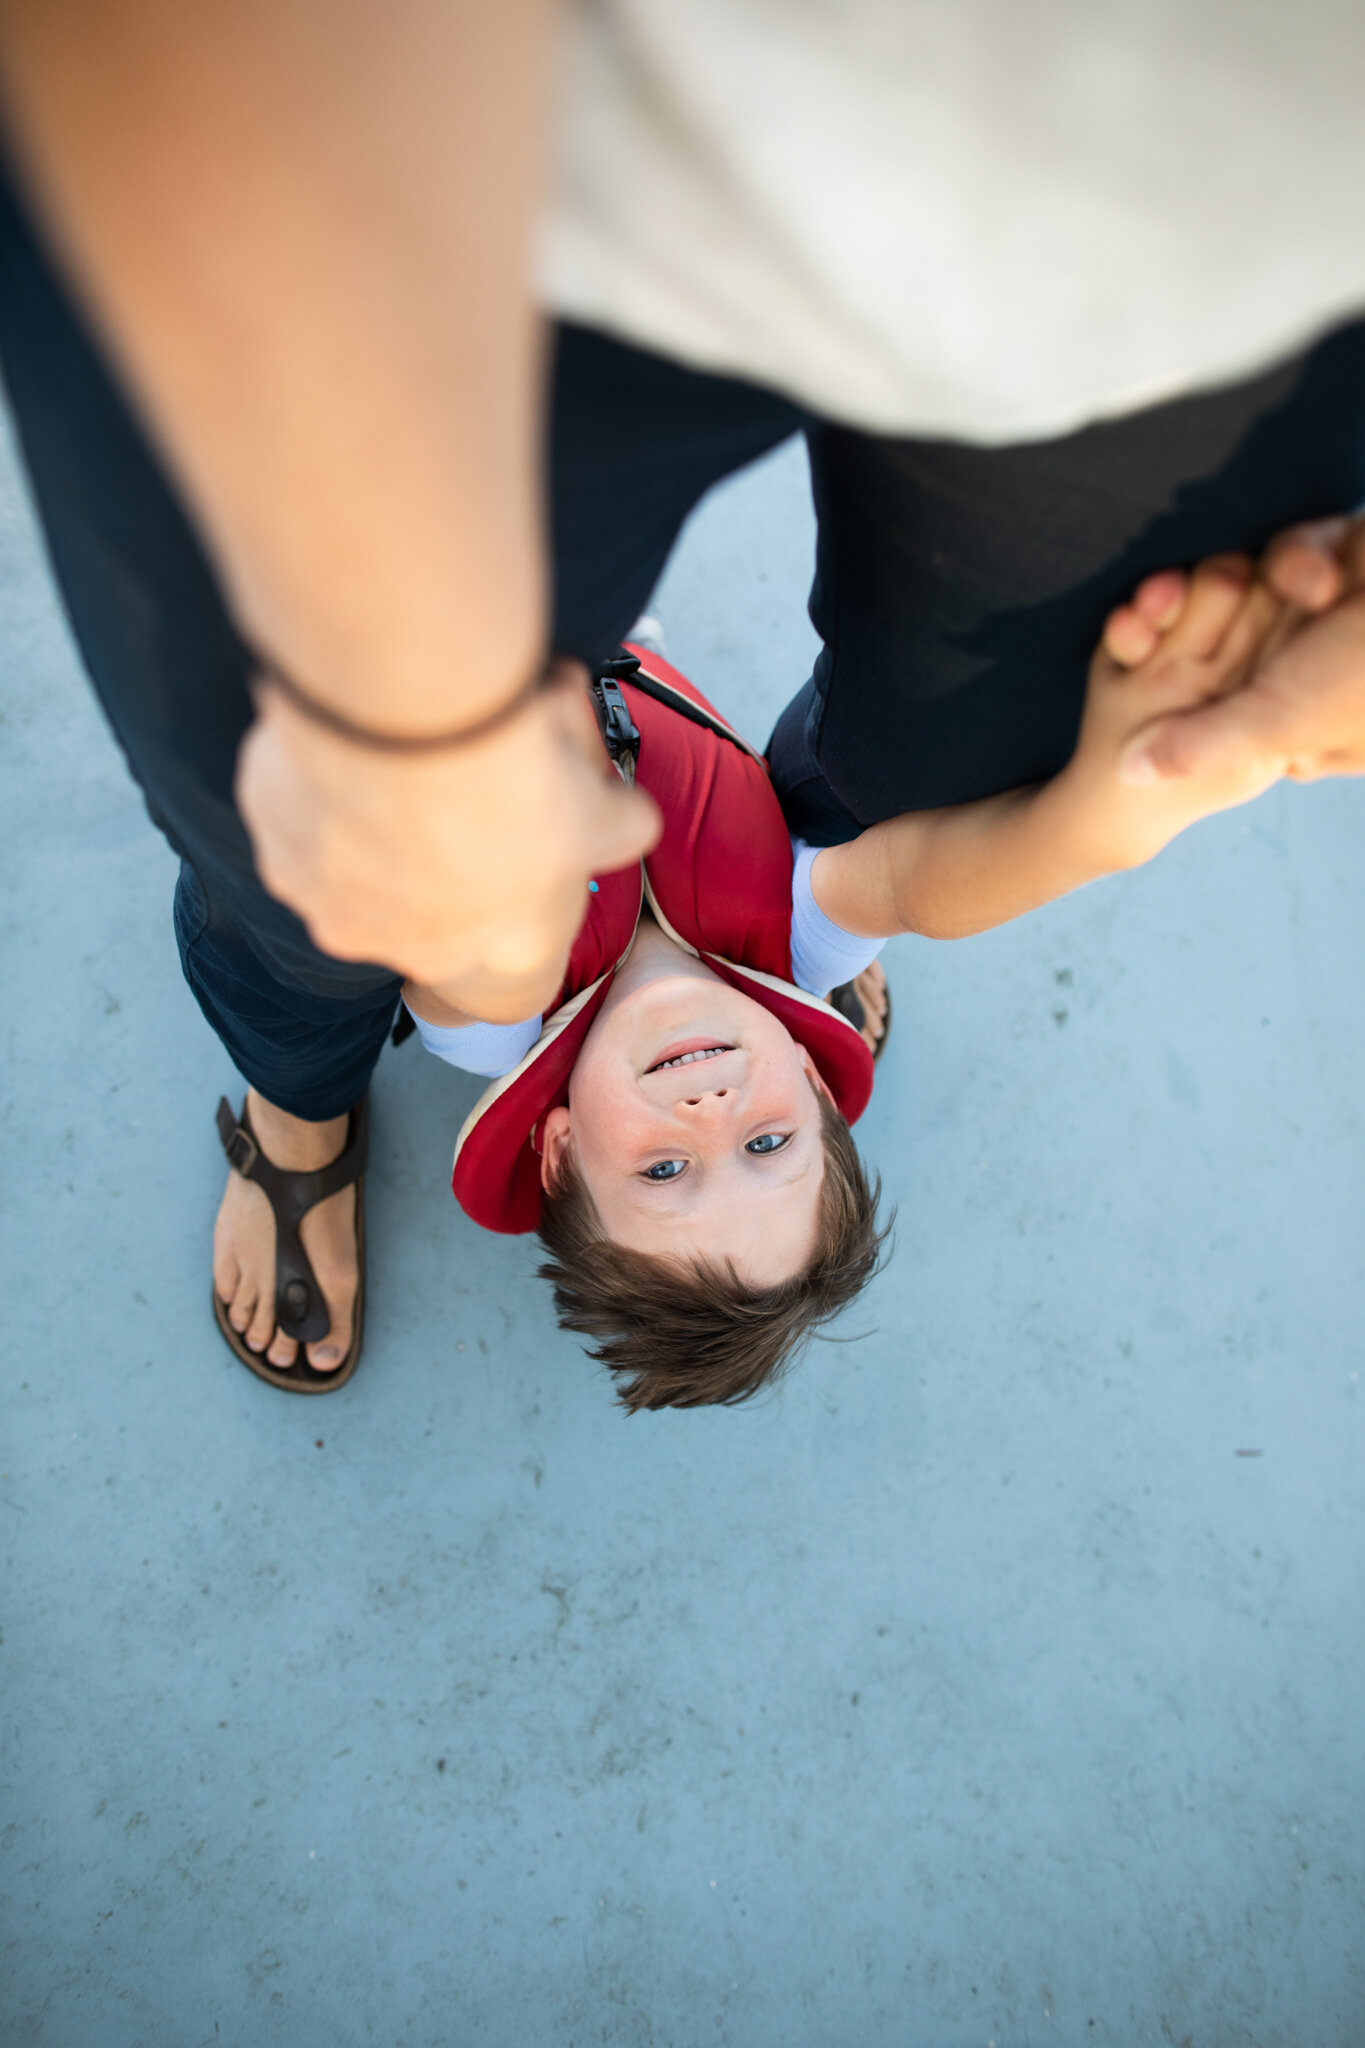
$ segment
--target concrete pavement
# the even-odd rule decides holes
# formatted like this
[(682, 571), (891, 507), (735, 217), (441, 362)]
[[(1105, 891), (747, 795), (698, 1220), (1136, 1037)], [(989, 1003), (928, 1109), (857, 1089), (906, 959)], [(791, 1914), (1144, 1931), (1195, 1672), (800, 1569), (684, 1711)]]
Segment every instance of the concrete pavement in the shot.
[[(862, 1133), (900, 1214), (891, 1271), (777, 1394), (748, 1409), (624, 1418), (574, 1340), (555, 1331), (531, 1243), (480, 1236), (448, 1197), (449, 1146), (476, 1087), (407, 1044), (376, 1080), (369, 1341), (357, 1380), (327, 1401), (279, 1396), (234, 1364), (209, 1319), (209, 1235), (222, 1172), (211, 1109), (233, 1077), (180, 980), (168, 919), (173, 872), (77, 673), (8, 456), (0, 480), (0, 767), (5, 1014), (0, 1235), (4, 1292), (5, 1813), (0, 2038), (11, 2048), (637, 2048), (1356, 2048), (1365, 2040), (1362, 1379), (1365, 1362), (1365, 791), (1347, 784), (1288, 790), (1189, 835), (1152, 866), (973, 943), (890, 948), (897, 1026)], [(693, 524), (658, 596), (674, 655), (757, 741), (809, 664), (810, 509), (793, 447), (718, 493)]]

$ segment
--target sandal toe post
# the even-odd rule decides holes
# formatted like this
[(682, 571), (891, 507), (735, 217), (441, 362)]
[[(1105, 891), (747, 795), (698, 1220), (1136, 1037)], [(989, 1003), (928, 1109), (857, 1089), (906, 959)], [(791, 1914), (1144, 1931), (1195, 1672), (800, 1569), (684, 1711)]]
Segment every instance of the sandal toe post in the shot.
[(253, 1351), (233, 1327), (215, 1287), (211, 1292), (214, 1320), (234, 1356), (257, 1377), (284, 1391), (313, 1394), (330, 1392), (347, 1383), (358, 1365), (363, 1329), (365, 1280), (364, 1181), (368, 1144), (368, 1097), (352, 1110), (347, 1142), (337, 1159), (319, 1170), (293, 1172), (274, 1166), (261, 1151), (244, 1107), (241, 1118), (235, 1118), (225, 1097), (220, 1099), (216, 1118), (219, 1136), (231, 1168), (259, 1185), (271, 1203), (276, 1229), (276, 1318), (279, 1329), (302, 1346), (322, 1341), (330, 1326), (324, 1297), (299, 1234), (299, 1224), (310, 1209), (347, 1186), (355, 1185), (355, 1228), (358, 1273), (351, 1343), (343, 1360), (331, 1371), (317, 1371), (300, 1355), (290, 1367), (274, 1366), (264, 1354)]

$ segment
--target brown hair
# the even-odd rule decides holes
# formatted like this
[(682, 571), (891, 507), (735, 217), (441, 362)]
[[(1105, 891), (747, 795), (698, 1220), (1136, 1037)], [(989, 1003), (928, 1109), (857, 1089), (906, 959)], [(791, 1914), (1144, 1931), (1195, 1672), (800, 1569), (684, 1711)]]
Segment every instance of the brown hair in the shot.
[(819, 1094), (825, 1162), (814, 1256), (803, 1271), (772, 1287), (750, 1288), (733, 1269), (698, 1260), (689, 1266), (615, 1245), (608, 1239), (569, 1149), (554, 1189), (546, 1194), (538, 1234), (551, 1259), (538, 1270), (553, 1286), (560, 1326), (600, 1340), (590, 1354), (618, 1375), (618, 1398), (628, 1410), (739, 1403), (777, 1376), (818, 1326), (852, 1300), (876, 1271), (889, 1225), (879, 1230), (875, 1219), (881, 1181), (870, 1184), (844, 1118)]

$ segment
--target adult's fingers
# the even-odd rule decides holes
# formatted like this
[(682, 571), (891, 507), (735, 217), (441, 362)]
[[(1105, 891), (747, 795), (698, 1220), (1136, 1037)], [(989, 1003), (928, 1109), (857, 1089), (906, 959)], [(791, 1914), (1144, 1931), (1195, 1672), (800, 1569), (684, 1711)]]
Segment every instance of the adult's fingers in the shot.
[(641, 790), (629, 787), (614, 776), (604, 781), (590, 804), (584, 827), (584, 844), (587, 857), (587, 874), (611, 872), (641, 858), (656, 845), (662, 829), (662, 817), (653, 799)]
[(651, 797), (625, 783), (611, 767), (586, 690), (588, 673), (582, 662), (561, 657), (557, 659), (546, 694), (567, 748), (590, 771), (584, 828), (589, 861), (588, 872), (609, 872), (642, 857), (656, 844), (662, 828), (661, 816)]
[(1309, 613), (1324, 610), (1337, 601), (1343, 590), (1342, 550), (1350, 522), (1342, 516), (1300, 524), (1285, 531), (1271, 542), (1262, 559), (1262, 574), (1277, 596)]

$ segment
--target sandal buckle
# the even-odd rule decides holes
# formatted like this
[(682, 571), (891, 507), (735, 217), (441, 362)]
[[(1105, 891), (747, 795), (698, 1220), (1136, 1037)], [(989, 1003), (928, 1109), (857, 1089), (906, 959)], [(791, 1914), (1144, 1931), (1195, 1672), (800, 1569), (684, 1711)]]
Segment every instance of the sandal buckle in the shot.
[(259, 1157), (259, 1148), (249, 1134), (238, 1125), (226, 1142), (224, 1148), (230, 1166), (246, 1178), (250, 1177)]

